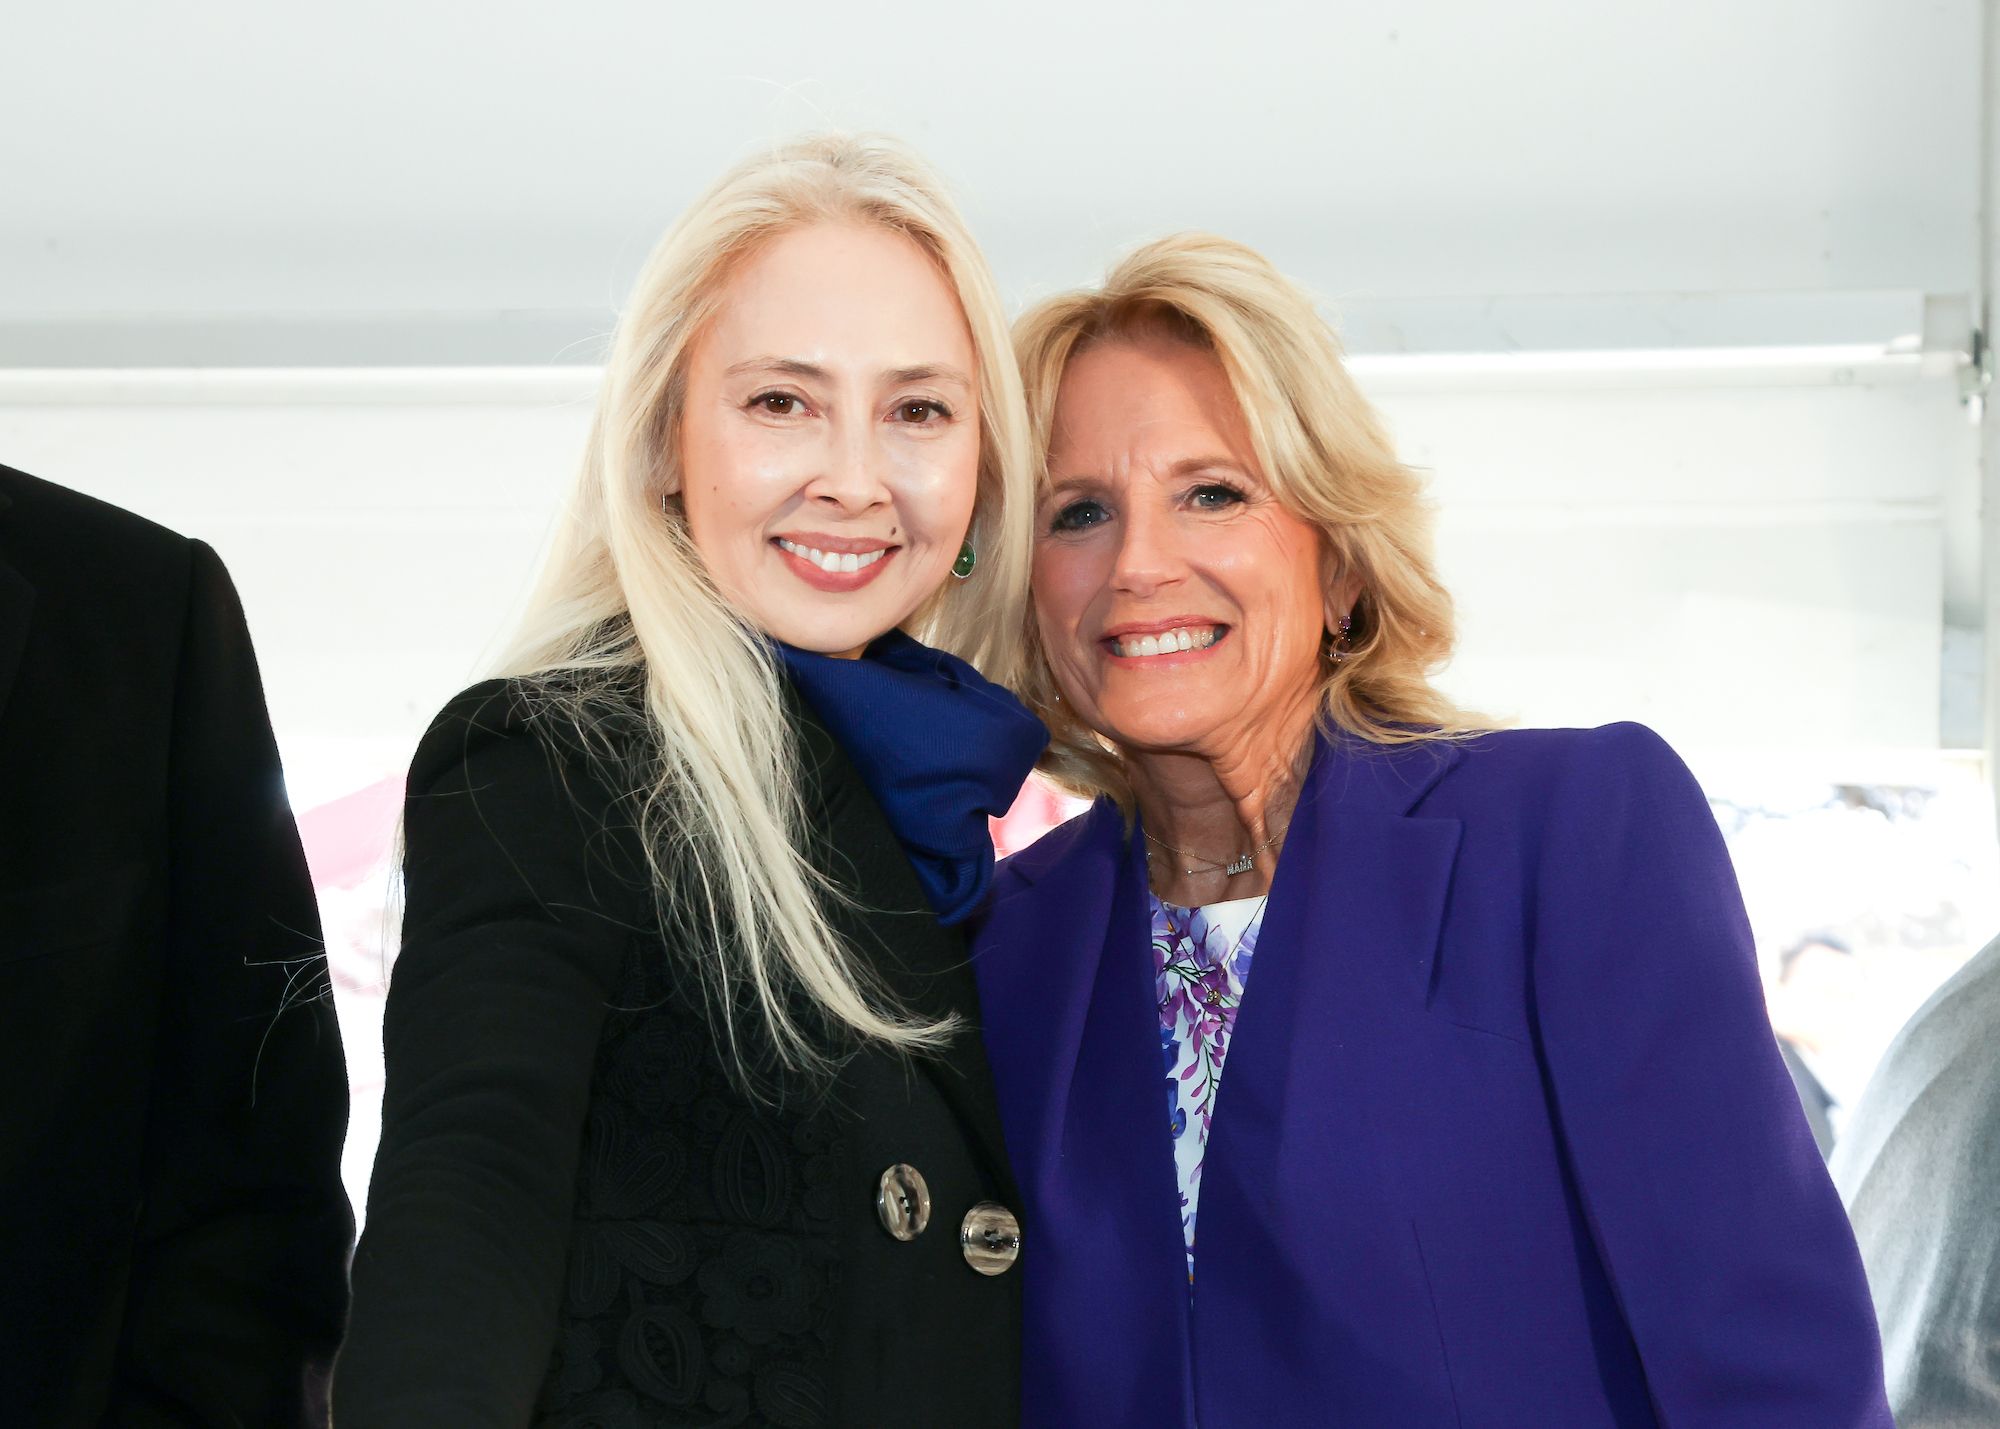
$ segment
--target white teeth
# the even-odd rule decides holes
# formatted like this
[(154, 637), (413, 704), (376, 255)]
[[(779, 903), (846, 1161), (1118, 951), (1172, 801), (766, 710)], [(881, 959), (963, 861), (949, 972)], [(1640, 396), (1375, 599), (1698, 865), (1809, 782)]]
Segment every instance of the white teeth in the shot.
[(784, 550), (806, 559), (828, 573), (854, 573), (875, 563), (887, 554), (888, 548), (881, 548), (864, 554), (827, 552), (798, 544), (784, 538), (777, 538), (777, 544)]
[(1205, 649), (1213, 645), (1217, 637), (1217, 628), (1213, 626), (1179, 627), (1157, 635), (1147, 634), (1121, 641), (1112, 640), (1113, 652), (1120, 657), (1137, 658)]

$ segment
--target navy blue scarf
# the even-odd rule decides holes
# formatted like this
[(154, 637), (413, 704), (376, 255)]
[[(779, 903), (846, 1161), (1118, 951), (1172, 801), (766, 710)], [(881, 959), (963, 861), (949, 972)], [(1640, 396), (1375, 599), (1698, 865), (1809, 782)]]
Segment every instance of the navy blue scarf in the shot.
[(1006, 813), (1049, 738), (1046, 728), (1019, 700), (959, 659), (893, 630), (870, 644), (858, 660), (822, 655), (774, 642), (796, 687), (848, 756), (892, 826), (941, 924), (963, 921), (977, 907), (991, 880), (994, 860), (987, 820)]

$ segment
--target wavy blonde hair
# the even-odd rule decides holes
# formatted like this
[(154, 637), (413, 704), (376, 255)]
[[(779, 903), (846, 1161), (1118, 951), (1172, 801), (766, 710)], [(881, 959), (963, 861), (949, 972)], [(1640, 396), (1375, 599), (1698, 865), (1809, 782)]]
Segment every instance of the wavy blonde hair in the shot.
[[(868, 966), (829, 927), (826, 901), (840, 895), (810, 863), (797, 743), (782, 708), (778, 667), (765, 637), (721, 595), (692, 543), (680, 493), (679, 435), (689, 355), (742, 262), (776, 235), (823, 221), (875, 225), (911, 239), (934, 261), (957, 295), (977, 354), (980, 453), (970, 537), (979, 555), (976, 578), (950, 582), (906, 624), (913, 636), (967, 658), (995, 680), (1015, 679), (1031, 540), (1032, 478), (1025, 412), (1003, 309), (984, 259), (938, 177), (906, 147), (882, 137), (807, 136), (738, 165), (692, 204), (655, 247), (619, 322), (579, 475), (521, 628), (496, 673), (519, 680), (553, 735), (580, 741), (634, 798), (663, 929), (697, 977), (734, 1069), (754, 1080), (761, 1069), (822, 1070), (858, 1039), (910, 1050), (936, 1047), (953, 1024), (917, 1019), (895, 1005)], [(746, 1044), (744, 1024), (759, 1022), (769, 1037)]]
[[(1360, 577), (1351, 637), (1340, 659), (1325, 655), (1319, 695), (1321, 723), (1383, 745), (1449, 737), (1487, 726), (1483, 719), (1459, 708), (1431, 684), (1431, 676), (1449, 658), (1455, 639), (1452, 600), (1435, 573), (1432, 511), (1418, 473), (1398, 460), (1382, 424), (1347, 372), (1337, 338), (1308, 295), (1252, 248), (1211, 234), (1182, 233), (1147, 244), (1117, 263), (1099, 288), (1057, 295), (1022, 315), (1013, 330), (1045, 490), (1058, 393), (1069, 362), (1095, 344), (1166, 336), (1216, 354), (1242, 411), (1257, 458), (1279, 504), (1319, 529), (1327, 587), (1349, 572)], [(1129, 786), (1118, 751), (1060, 700), (1031, 609), (1022, 622), (1027, 661), (1021, 693), (1053, 731), (1041, 772), (1086, 798), (1107, 793), (1129, 807)]]

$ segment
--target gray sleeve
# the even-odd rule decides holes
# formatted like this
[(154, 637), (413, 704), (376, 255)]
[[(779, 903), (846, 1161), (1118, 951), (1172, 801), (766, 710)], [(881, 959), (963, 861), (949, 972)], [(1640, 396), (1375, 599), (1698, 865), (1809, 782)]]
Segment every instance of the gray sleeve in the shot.
[(1900, 1429), (1989, 1429), (2000, 1424), (2000, 944), (1994, 944), (1919, 1013), (1892, 1046), (1860, 1102), (1830, 1166), (1854, 1225), (1881, 1325), (1890, 1400)]

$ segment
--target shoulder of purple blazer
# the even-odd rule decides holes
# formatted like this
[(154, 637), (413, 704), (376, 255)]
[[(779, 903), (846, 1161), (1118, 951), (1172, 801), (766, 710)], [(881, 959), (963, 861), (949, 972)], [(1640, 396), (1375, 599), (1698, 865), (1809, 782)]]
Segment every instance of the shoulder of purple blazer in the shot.
[(1395, 746), (1362, 745), (1352, 739), (1336, 747), (1325, 790), (1339, 805), (1421, 817), (1454, 814), (1465, 808), (1548, 809), (1598, 801), (1619, 791), (1697, 789), (1685, 765), (1661, 737), (1643, 725), (1625, 722), (1593, 728), (1522, 728), (1485, 731), (1462, 739)]
[(1426, 799), (1430, 813), (1452, 808), (1512, 808), (1525, 815), (1538, 809), (1545, 817), (1588, 817), (1593, 823), (1636, 809), (1677, 809), (1688, 815), (1708, 804), (1695, 777), (1667, 742), (1649, 727), (1629, 721), (1591, 728), (1545, 728), (1490, 731), (1458, 744), (1464, 757)]
[(1592, 797), (1614, 784), (1632, 788), (1662, 789), (1671, 785), (1699, 793), (1699, 785), (1683, 760), (1664, 738), (1645, 725), (1627, 721), (1581, 730), (1548, 732), (1572, 737), (1551, 751), (1560, 755), (1562, 765), (1574, 780), (1582, 780), (1582, 793)]
[(1580, 764), (1596, 768), (1685, 768), (1666, 740), (1644, 724), (1627, 721), (1587, 728), (1527, 728), (1486, 731), (1454, 744), (1467, 757), (1462, 768), (1466, 775), (1491, 774), (1511, 769), (1530, 773), (1553, 774)]

